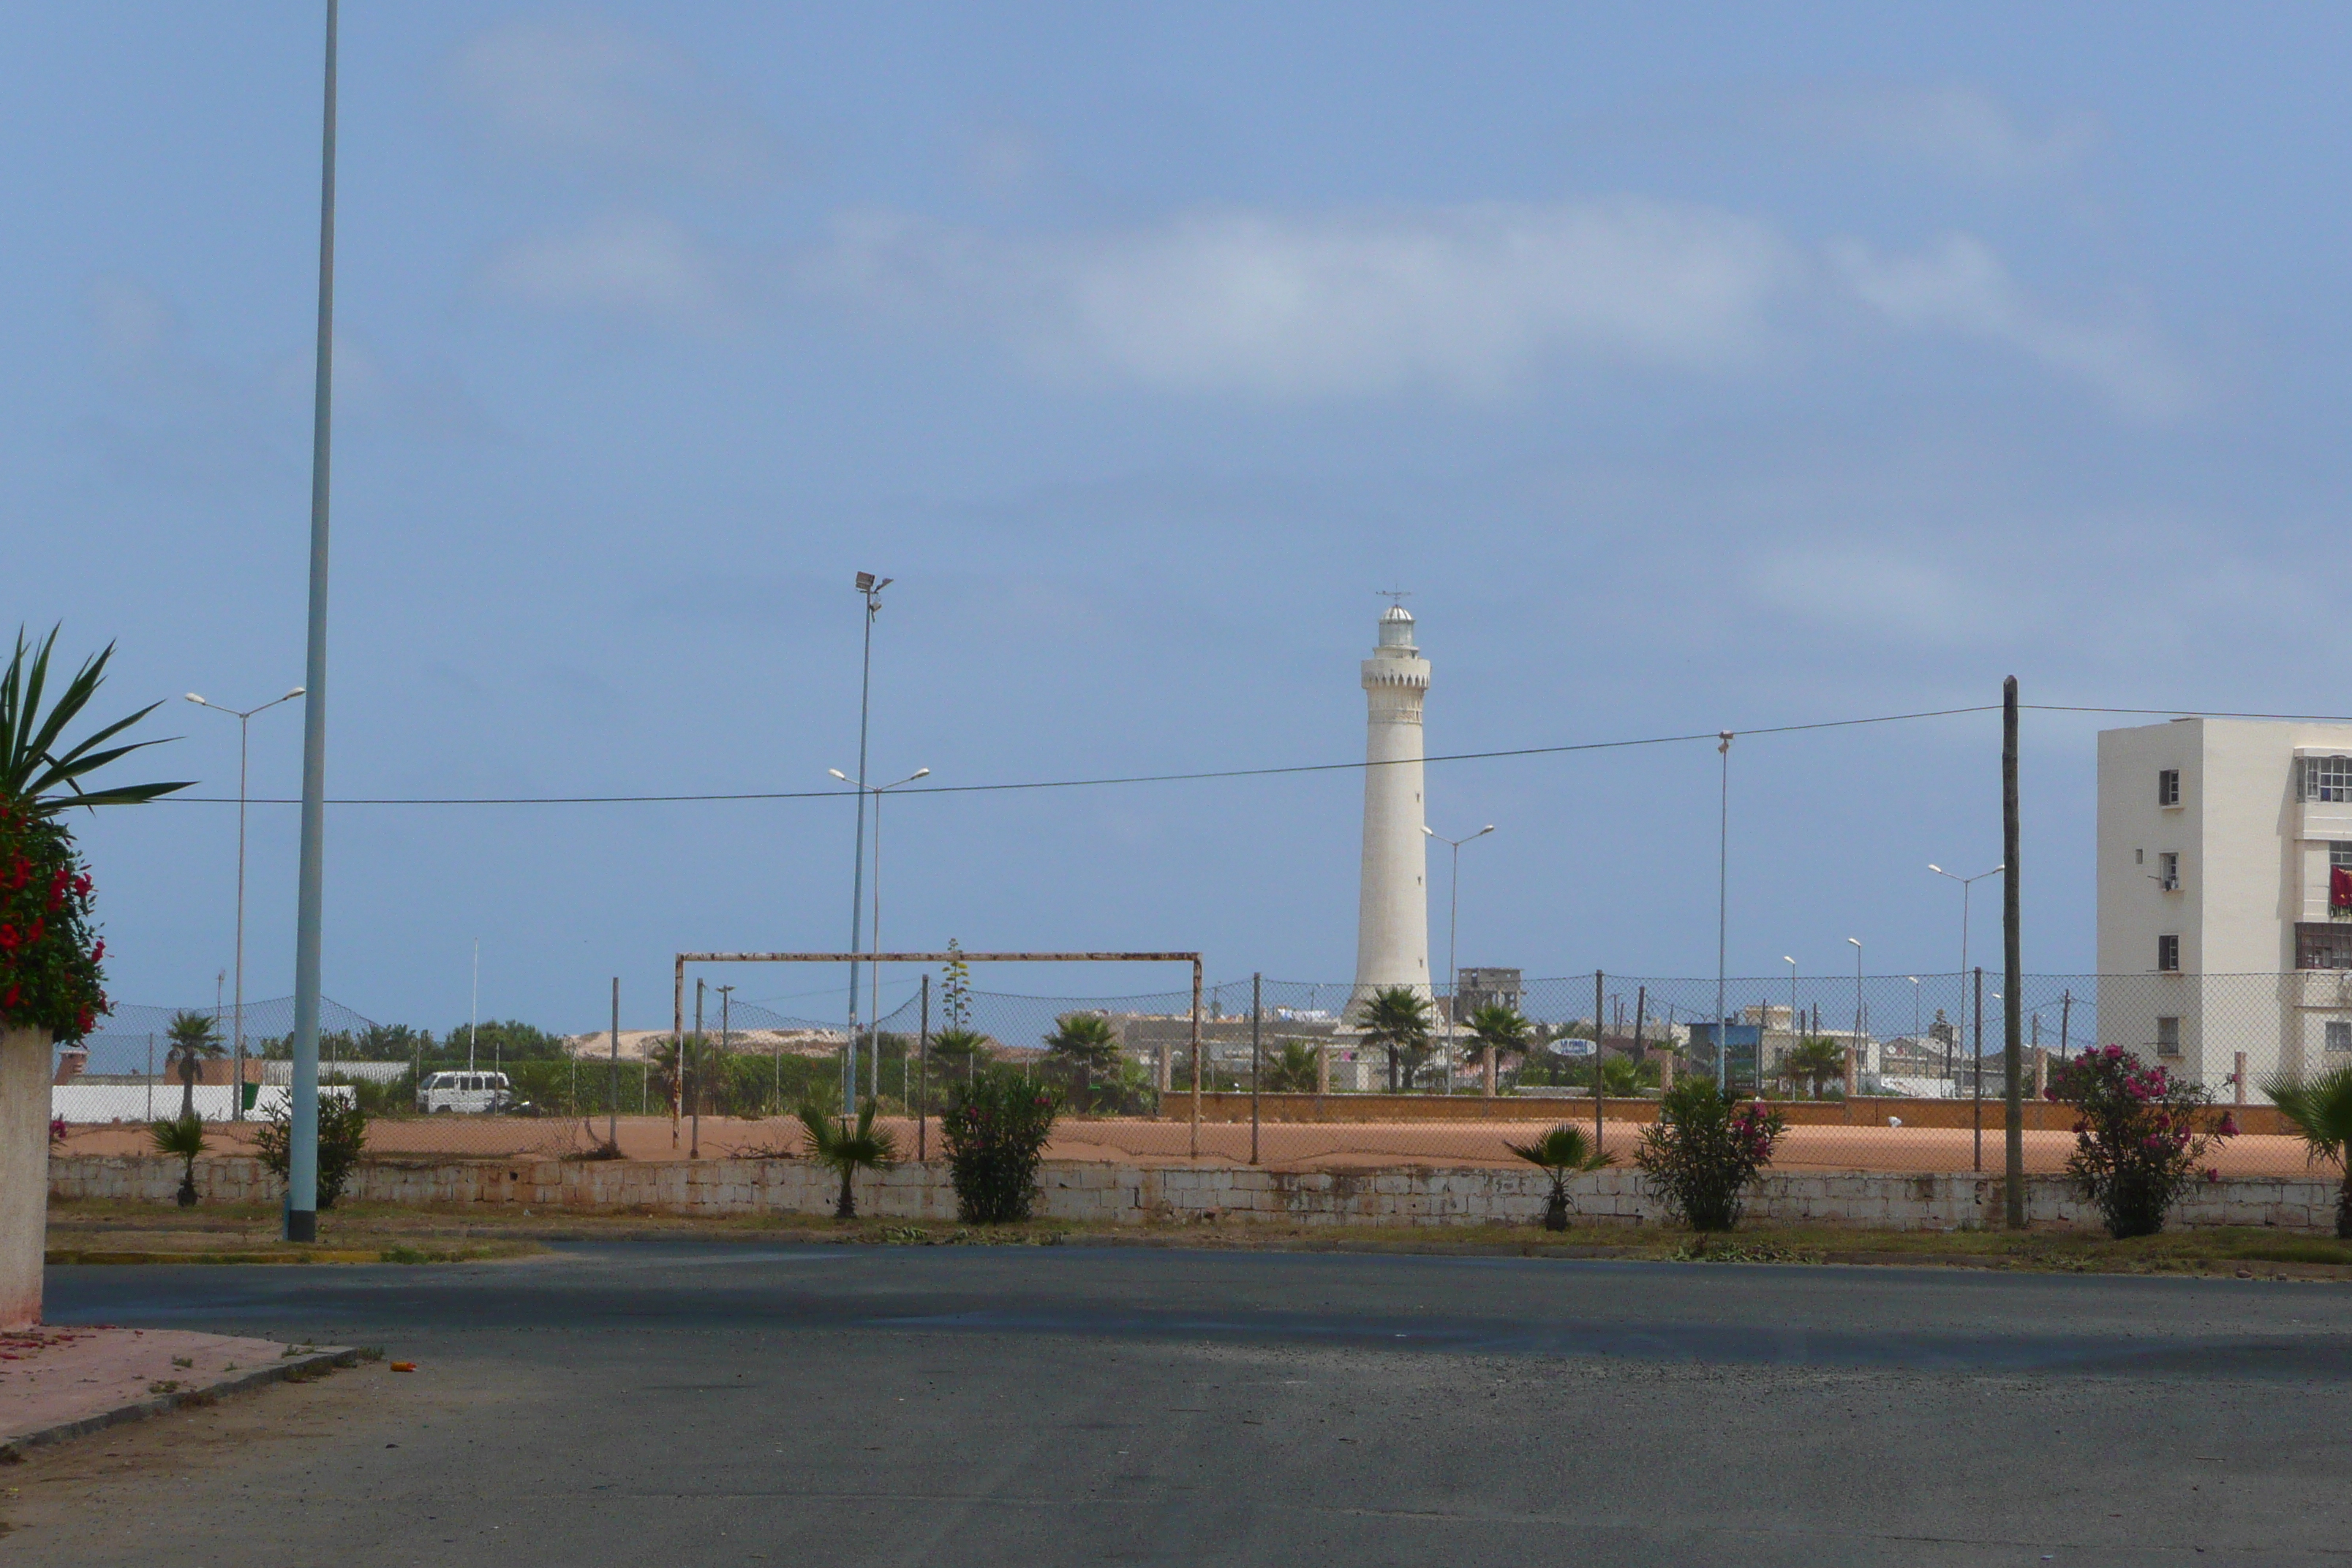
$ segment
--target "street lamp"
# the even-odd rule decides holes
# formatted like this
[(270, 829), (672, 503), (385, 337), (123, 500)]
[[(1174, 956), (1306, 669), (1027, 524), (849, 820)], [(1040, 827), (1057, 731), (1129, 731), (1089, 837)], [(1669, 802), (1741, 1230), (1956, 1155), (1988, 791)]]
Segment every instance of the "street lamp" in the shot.
[(232, 1095), (233, 1120), (243, 1120), (243, 951), (247, 804), (247, 764), (249, 721), (257, 714), (305, 694), (304, 688), (295, 687), (278, 699), (244, 711), (212, 704), (200, 695), (190, 691), (184, 698), (195, 705), (236, 718), (240, 725), (239, 805), (237, 820), (237, 863), (235, 925), (235, 1002), (233, 1090)]
[[(874, 797), (872, 917), (871, 939), (875, 954), (881, 952), (880, 908), (881, 807), (884, 794), (929, 776), (931, 771), (928, 765), (892, 784), (867, 787)], [(878, 1023), (879, 956), (871, 966), (869, 1020), (869, 1095), (878, 1100), (879, 1065)], [(845, 783), (855, 783), (838, 769), (828, 769), (828, 773)], [(853, 1026), (852, 1047), (854, 1052), (855, 1034)], [(854, 1066), (851, 1079), (854, 1090)]]
[[(1802, 1034), (1798, 1022), (1798, 983), (1797, 962), (1791, 955), (1784, 955), (1783, 962), (1790, 966), (1790, 1049), (1794, 1050), (1802, 1039)], [(1764, 1020), (1759, 1018), (1759, 1064), (1760, 1088), (1764, 1026)]]
[[(1718, 731), (1718, 751), (1721, 761), (1718, 858), (1718, 972), (1714, 1029), (1719, 1089), (1727, 1090), (1729, 1083), (1726, 1010), (1727, 916), (1728, 754), (1735, 738), (1734, 731)], [(1758, 1093), (1761, 1093), (1761, 1053), (1759, 1026)]]
[[(1490, 824), (1459, 840), (1441, 836), (1423, 824), (1423, 834), (1449, 846), (1452, 852), (1452, 868), (1450, 872), (1449, 957), (1449, 990), (1447, 1005), (1447, 1029), (1446, 1085), (1449, 1095), (1453, 1089), (1458, 1003), (1458, 970), (1456, 959), (1456, 938), (1458, 931), (1458, 890), (1459, 852), (1462, 846), (1495, 831), (1495, 826)], [(1595, 1061), (1597, 1073), (1602, 1019), (1595, 1017)]]
[(858, 789), (853, 883), (853, 926), (849, 951), (853, 955), (850, 965), (847, 1047), (844, 1055), (843, 1115), (854, 1114), (858, 963), (855, 956), (860, 950), (864, 900), (862, 884), (865, 864), (865, 783), (867, 755), (872, 631), (879, 606), (881, 591), (895, 580), (861, 571), (855, 575), (855, 586), (865, 601), (864, 649), (861, 679), (860, 730), (856, 783)]
[[(1967, 1022), (1967, 991), (1969, 970), (1968, 959), (1969, 926), (1969, 913), (1970, 891), (1974, 881), (2002, 873), (2006, 868), (2005, 863), (1972, 877), (1962, 877), (1931, 863), (1927, 868), (1932, 872), (1959, 883), (1963, 891), (1963, 910), (1960, 952), (1959, 979), (1963, 988), (1962, 1024)], [(1948, 1075), (1952, 1071), (1952, 1052), (1948, 1047), (1947, 1058)]]

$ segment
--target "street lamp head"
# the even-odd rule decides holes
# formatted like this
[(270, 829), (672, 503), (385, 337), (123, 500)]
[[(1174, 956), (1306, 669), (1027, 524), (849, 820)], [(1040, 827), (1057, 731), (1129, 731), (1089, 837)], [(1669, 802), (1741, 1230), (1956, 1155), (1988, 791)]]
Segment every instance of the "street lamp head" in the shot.
[(1796, 963), (1796, 960), (1791, 956), (1788, 955), (1783, 955), (1783, 962), (1790, 964), (1793, 967)]
[(1472, 836), (1473, 837), (1481, 837), (1495, 831), (1495, 825), (1490, 824), (1482, 827), (1476, 835)]
[(850, 782), (846, 774), (838, 769), (829, 767), (827, 771), (830, 775), (845, 783)]
[(281, 700), (287, 700), (306, 695), (306, 689), (299, 686), (289, 690)]
[(1862, 947), (1863, 944), (1858, 938), (1848, 937), (1848, 942), (1858, 948)]
[(876, 575), (869, 572), (857, 572), (855, 578), (856, 587), (860, 593), (871, 593), (876, 585)]
[(919, 779), (929, 776), (932, 770), (926, 766), (918, 769), (909, 778), (909, 782), (916, 779)]
[(184, 693), (184, 699), (193, 703), (202, 706), (210, 706), (203, 697), (194, 692)]
[(1934, 873), (1941, 875), (1950, 875), (1946, 873), (1940, 866), (1930, 863), (1927, 868)]
[(1434, 830), (1424, 824), (1422, 828), (1425, 836), (1435, 837)]

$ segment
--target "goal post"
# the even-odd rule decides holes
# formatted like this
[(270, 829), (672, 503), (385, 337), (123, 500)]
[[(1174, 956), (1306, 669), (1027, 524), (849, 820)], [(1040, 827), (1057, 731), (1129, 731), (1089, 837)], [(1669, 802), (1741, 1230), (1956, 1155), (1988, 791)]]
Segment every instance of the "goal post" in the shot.
[[(674, 1038), (680, 1042), (680, 1069), (672, 1075), (671, 1097), (673, 1148), (677, 1144), (683, 1105), (683, 1043), (686, 1037), (685, 1003), (687, 967), (693, 963), (840, 963), (844, 964), (1043, 963), (1188, 963), (1191, 969), (1189, 1052), (1191, 1062), (1190, 1156), (1199, 1157), (1202, 1078), (1201, 1016), (1203, 983), (1202, 953), (1195, 952), (968, 952), (953, 949), (942, 952), (677, 952), (673, 964)], [(919, 1139), (928, 1118), (927, 1100), (918, 1113)], [(844, 1047), (854, 1054), (857, 1044), (853, 1035)]]

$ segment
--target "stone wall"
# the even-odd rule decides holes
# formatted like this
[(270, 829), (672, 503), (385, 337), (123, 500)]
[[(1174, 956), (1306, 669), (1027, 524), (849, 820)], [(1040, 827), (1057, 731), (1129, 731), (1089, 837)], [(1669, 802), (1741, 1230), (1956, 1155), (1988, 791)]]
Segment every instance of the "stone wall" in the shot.
[[(1040, 1214), (1052, 1218), (1129, 1224), (1150, 1221), (1285, 1222), (1320, 1225), (1536, 1225), (1543, 1211), (1549, 1179), (1535, 1171), (1405, 1168), (1341, 1173), (1063, 1162), (1042, 1168)], [(803, 1162), (747, 1160), (572, 1162), (536, 1160), (365, 1163), (347, 1194), (352, 1201), (415, 1205), (503, 1205), (551, 1211), (638, 1209), (692, 1215), (830, 1215), (838, 1180)], [(1766, 1175), (1748, 1202), (1750, 1216), (1760, 1221), (1906, 1230), (1942, 1230), (2000, 1225), (2004, 1198), (2000, 1179), (1958, 1174), (1793, 1173)], [(2175, 1226), (2252, 1226), (2333, 1233), (2335, 1182), (2240, 1177), (2200, 1186), (2174, 1215)], [(54, 1197), (171, 1204), (177, 1186), (177, 1162), (152, 1156), (60, 1155), (49, 1163)], [(856, 1191), (863, 1216), (952, 1220), (956, 1207), (944, 1164), (937, 1162), (860, 1175)], [(1660, 1218), (1660, 1205), (1637, 1173), (1612, 1168), (1571, 1181), (1571, 1209), (1581, 1224), (1624, 1225)], [(200, 1159), (196, 1184), (208, 1203), (277, 1203), (280, 1184), (251, 1157)], [(2032, 1223), (2095, 1229), (2098, 1219), (2063, 1177), (2028, 1178), (2028, 1214)]]

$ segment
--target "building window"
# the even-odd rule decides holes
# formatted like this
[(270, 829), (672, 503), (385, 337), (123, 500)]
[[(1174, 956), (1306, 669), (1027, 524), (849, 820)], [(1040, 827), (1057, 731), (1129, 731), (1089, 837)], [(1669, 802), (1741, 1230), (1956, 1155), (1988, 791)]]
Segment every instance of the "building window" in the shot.
[(2297, 928), (2296, 967), (2301, 970), (2352, 970), (2352, 926), (2322, 922), (2299, 922)]
[(2157, 878), (2160, 889), (2164, 891), (2177, 891), (2180, 889), (2179, 868), (2179, 856), (2178, 852), (2160, 852), (2158, 856)]
[(2172, 806), (2180, 805), (2180, 773), (2179, 769), (2159, 770), (2158, 790), (2159, 806)]
[(2331, 1020), (2325, 1023), (2325, 1049), (2329, 1053), (2342, 1053), (2352, 1054), (2352, 1021)]
[(2158, 972), (2172, 973), (2180, 970), (2179, 938), (2175, 934), (2158, 935), (2157, 966)]
[(2176, 1057), (2181, 1054), (2180, 1020), (2178, 1016), (2159, 1016), (2156, 1019), (2157, 1030), (2156, 1048), (2159, 1056)]
[(2352, 802), (2352, 756), (2337, 755), (2322, 757), (2307, 757), (2300, 760), (2301, 783), (2300, 796), (2305, 802)]

